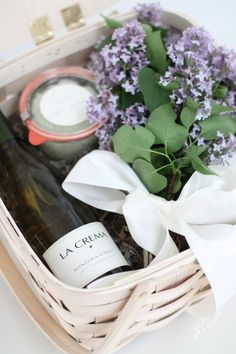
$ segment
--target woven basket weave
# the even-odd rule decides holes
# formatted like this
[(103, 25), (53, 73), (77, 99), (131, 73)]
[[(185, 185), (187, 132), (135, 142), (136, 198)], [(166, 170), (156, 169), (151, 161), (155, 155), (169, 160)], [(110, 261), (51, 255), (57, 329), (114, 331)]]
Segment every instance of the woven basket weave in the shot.
[[(1, 247), (0, 252), (1, 265), (5, 270), (5, 275), (9, 277), (9, 281), (15, 288), (16, 293), (23, 299), (25, 293), (28, 297), (28, 308), (31, 314), (54, 341), (68, 353), (75, 353), (88, 354), (92, 352), (98, 354), (104, 354), (109, 353), (119, 348), (139, 334), (145, 332), (154, 330), (166, 324), (180, 314), (190, 305), (201, 300), (210, 293), (209, 284), (190, 249), (160, 263), (135, 272), (109, 287), (96, 289), (79, 289), (68, 286), (56, 279), (43, 264), (28, 244), (2, 202), (0, 202), (0, 229), (12, 256), (18, 260), (26, 278), (34, 289), (34, 293), (53, 318), (58, 322), (59, 326), (54, 323), (43, 308), (38, 306), (33, 295), (27, 289), (23, 290), (25, 285), (19, 276), (14, 279), (10, 275), (11, 262)], [(53, 64), (57, 58), (47, 56), (48, 45), (40, 50), (22, 59), (27, 67), (27, 61), (32, 63), (28, 73), (22, 74), (18, 68), (20, 63), (14, 62), (0, 71), (0, 75), (6, 79), (7, 91), (12, 90), (16, 96), (29, 78), (35, 75), (36, 69), (32, 60), (38, 61), (43, 58), (42, 62), (45, 67)], [(98, 38), (104, 31), (104, 25), (80, 32), (79, 42), (75, 34), (54, 45), (65, 49), (60, 59), (70, 63), (78, 59), (77, 63), (84, 60), (86, 51), (95, 44)], [(189, 26), (190, 22), (179, 16), (169, 13), (165, 13), (165, 22), (182, 30)], [(13, 111), (16, 97), (11, 101), (6, 101), (2, 105), (7, 113)], [(75, 53), (73, 45), (76, 40), (80, 44), (81, 53)], [(132, 18), (132, 14), (125, 17)], [(53, 52), (52, 45), (50, 51)]]

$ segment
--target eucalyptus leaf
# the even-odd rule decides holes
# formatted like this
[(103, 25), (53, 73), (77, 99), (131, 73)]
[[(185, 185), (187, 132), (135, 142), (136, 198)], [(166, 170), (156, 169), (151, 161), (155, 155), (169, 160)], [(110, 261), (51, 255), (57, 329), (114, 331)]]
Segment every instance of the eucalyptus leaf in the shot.
[(216, 175), (216, 173), (207, 166), (201, 159), (198, 155), (197, 151), (196, 150), (196, 146), (192, 146), (187, 150), (185, 152), (186, 154), (189, 158), (194, 169), (199, 172), (206, 175)]
[(156, 171), (152, 164), (142, 159), (136, 159), (133, 164), (133, 168), (136, 173), (150, 193), (154, 193), (155, 194), (159, 192), (164, 189), (167, 185), (167, 178), (164, 176), (156, 172)]
[(143, 127), (138, 126), (134, 129), (126, 125), (124, 125), (118, 129), (112, 138), (114, 147), (114, 151), (126, 162), (133, 163), (136, 159), (141, 158), (151, 162), (151, 158), (150, 147), (154, 144), (155, 138), (153, 134), (147, 129)]
[(155, 108), (156, 108), (164, 104), (165, 103), (170, 102), (169, 93), (166, 89), (164, 89), (158, 85), (155, 73), (151, 68), (146, 67), (142, 69), (141, 69), (138, 76), (138, 81), (140, 90), (142, 93), (144, 98), (144, 102), (147, 107), (151, 113)]
[(175, 152), (179, 150), (187, 139), (188, 133), (187, 129), (181, 125), (175, 123), (176, 115), (170, 103), (161, 106), (155, 109), (151, 114), (149, 118), (146, 126), (157, 138), (157, 139), (163, 143), (168, 153), (169, 152)]
[(122, 22), (115, 20), (111, 18), (107, 17), (103, 15), (101, 15), (104, 19), (108, 27), (112, 29), (116, 29), (122, 27), (123, 27), (123, 26)]
[(150, 33), (148, 33), (145, 40), (146, 45), (148, 50), (147, 53), (152, 67), (156, 69), (158, 72), (162, 73), (166, 70), (167, 66), (167, 56), (165, 48), (163, 44), (163, 43), (161, 35), (161, 30)]
[(201, 136), (202, 136), (207, 140), (216, 139), (217, 137), (217, 131), (219, 131), (225, 136), (223, 137), (227, 137), (231, 134), (229, 133), (235, 134), (236, 132), (236, 120), (233, 119), (228, 115), (215, 114), (206, 119), (199, 122), (199, 124), (202, 130), (201, 132)]
[(180, 119), (180, 120), (183, 125), (189, 130), (189, 129), (193, 124), (195, 120), (196, 115), (196, 111), (187, 106), (186, 107), (185, 106), (181, 112)]

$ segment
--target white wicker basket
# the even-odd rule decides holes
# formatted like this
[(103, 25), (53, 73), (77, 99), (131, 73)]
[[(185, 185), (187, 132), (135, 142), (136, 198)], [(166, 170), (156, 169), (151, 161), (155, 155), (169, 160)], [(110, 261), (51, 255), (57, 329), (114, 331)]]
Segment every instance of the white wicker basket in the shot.
[[(2, 202), (0, 202), (0, 228), (4, 243), (13, 259), (17, 262), (17, 269), (2, 244), (0, 250), (0, 261), (3, 272), (19, 298), (28, 310), (32, 317), (55, 343), (68, 353), (78, 353), (87, 354), (91, 352), (103, 354), (112, 352), (141, 333), (157, 329), (172, 320), (180, 314), (190, 305), (202, 299), (210, 293), (209, 284), (190, 249), (156, 265), (137, 271), (111, 286), (97, 289), (79, 289), (68, 286), (56, 279), (48, 270), (35, 254), (16, 225)], [(65, 38), (45, 44), (28, 54), (0, 67), (1, 99), (1, 108), (7, 115), (15, 111), (19, 93), (27, 81), (43, 69), (64, 64), (83, 64), (87, 57), (91, 47), (106, 30), (104, 25), (100, 25), (76, 30)], [(164, 16), (164, 23), (183, 29), (191, 25), (189, 21), (178, 15), (166, 12)], [(121, 19), (126, 20), (134, 16), (130, 14)], [(23, 273), (24, 278), (20, 275), (19, 270)], [(33, 293), (29, 288), (33, 286)]]

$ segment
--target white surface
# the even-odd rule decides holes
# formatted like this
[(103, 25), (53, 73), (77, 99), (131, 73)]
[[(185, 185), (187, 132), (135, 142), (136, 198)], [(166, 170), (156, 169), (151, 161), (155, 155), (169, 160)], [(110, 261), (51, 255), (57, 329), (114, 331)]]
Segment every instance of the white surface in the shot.
[[(169, 325), (153, 333), (147, 334), (140, 337), (119, 352), (118, 354), (141, 354), (145, 353), (172, 354), (223, 354), (221, 353), (234, 354), (236, 351), (236, 338), (235, 334), (236, 322), (236, 299), (235, 297), (219, 315), (212, 318), (208, 317), (197, 318), (189, 314), (183, 315)], [(51, 344), (47, 338), (41, 333), (24, 312), (13, 296), (2, 278), (0, 276), (0, 327), (1, 339), (0, 354), (60, 354), (61, 352)], [(218, 43), (223, 44), (236, 49), (235, 28), (236, 0), (162, 0), (162, 6), (168, 10), (177, 11), (190, 16), (200, 25), (204, 25), (213, 35)], [(236, 276), (233, 271), (232, 276)]]

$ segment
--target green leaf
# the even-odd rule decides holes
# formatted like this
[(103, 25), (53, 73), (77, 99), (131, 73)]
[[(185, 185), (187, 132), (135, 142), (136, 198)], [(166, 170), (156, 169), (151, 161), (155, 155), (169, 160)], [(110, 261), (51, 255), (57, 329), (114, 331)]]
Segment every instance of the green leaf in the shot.
[(146, 37), (145, 42), (147, 46), (147, 51), (148, 59), (150, 60), (151, 66), (157, 70), (158, 72), (162, 73), (166, 70), (167, 66), (167, 57), (166, 52), (161, 36), (161, 31), (154, 31), (156, 32), (149, 33)]
[(185, 106), (181, 112), (180, 119), (182, 124), (189, 130), (189, 129), (192, 125), (194, 123), (196, 115), (196, 111), (187, 106), (186, 107)]
[[(161, 168), (161, 174), (167, 176), (171, 175), (173, 172), (173, 170), (171, 166), (168, 166), (170, 163), (166, 155), (165, 154), (165, 149), (164, 147), (160, 147), (158, 148), (152, 149), (151, 157), (151, 161), (154, 167), (157, 169)], [(167, 166), (168, 167), (163, 167), (166, 166)]]
[(143, 29), (146, 34), (147, 35), (151, 33), (153, 32), (151, 31), (153, 31), (151, 26), (145, 23), (142, 23), (141, 25)]
[(190, 159), (186, 156), (185, 157), (175, 163), (176, 165), (176, 167), (180, 168), (180, 169), (188, 167), (191, 163)]
[(222, 85), (218, 86), (214, 89), (213, 94), (213, 95), (215, 98), (224, 99), (227, 97), (228, 92), (228, 88), (225, 86), (220, 86)]
[(168, 103), (157, 108), (151, 113), (150, 117), (146, 126), (157, 138), (160, 141), (164, 144), (168, 152), (174, 152), (178, 151), (186, 140), (188, 135), (187, 129), (181, 125), (175, 123), (176, 115), (170, 103)]
[(195, 101), (194, 101), (190, 96), (186, 98), (186, 105), (193, 110), (197, 110), (200, 106), (200, 105), (199, 103)]
[(229, 112), (235, 111), (235, 108), (234, 108), (230, 106), (225, 106), (212, 102), (211, 107), (212, 108), (211, 111), (211, 115), (220, 114), (220, 113)]
[(207, 145), (200, 146), (196, 146), (196, 144), (194, 148), (195, 151), (198, 156), (202, 155), (203, 152), (206, 151), (207, 147)]
[(114, 151), (126, 162), (135, 162), (133, 161), (139, 158), (142, 158), (150, 162), (151, 158), (150, 148), (154, 144), (155, 138), (153, 134), (150, 131), (143, 127), (139, 126), (136, 127), (134, 131), (130, 126), (124, 125), (118, 129), (112, 138), (114, 147)]
[(147, 107), (151, 113), (155, 108), (156, 108), (170, 101), (169, 95), (168, 91), (159, 86), (156, 78), (155, 73), (151, 68), (146, 67), (142, 69), (141, 69), (138, 76), (138, 81), (140, 90), (142, 93), (144, 98), (144, 102)]
[(122, 22), (115, 20), (111, 18), (107, 17), (103, 15), (101, 15), (104, 19), (108, 27), (112, 29), (116, 29), (121, 27), (123, 26)]
[(196, 150), (196, 146), (192, 146), (187, 150), (185, 151), (186, 155), (190, 158), (191, 163), (194, 169), (199, 172), (206, 175), (216, 175), (216, 173), (209, 168), (200, 158)]
[(199, 122), (199, 124), (201, 128), (202, 129), (201, 134), (206, 140), (216, 139), (217, 137), (217, 131), (219, 131), (225, 136), (223, 137), (227, 137), (231, 134), (229, 133), (235, 134), (236, 130), (236, 120), (232, 119), (229, 115), (225, 115), (215, 114), (206, 119)]
[(144, 101), (144, 100), (143, 96), (141, 92), (139, 92), (133, 95), (130, 93), (126, 92), (122, 89), (121, 88), (120, 95), (120, 102), (119, 109), (124, 110), (125, 110), (132, 105), (136, 103), (143, 103)]
[(150, 193), (154, 193), (155, 194), (159, 192), (164, 189), (167, 185), (167, 179), (164, 175), (158, 174), (152, 164), (142, 159), (138, 159), (134, 161), (133, 165), (133, 169), (144, 184)]

